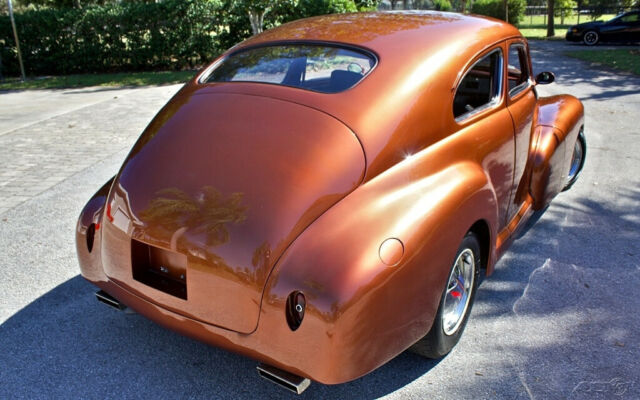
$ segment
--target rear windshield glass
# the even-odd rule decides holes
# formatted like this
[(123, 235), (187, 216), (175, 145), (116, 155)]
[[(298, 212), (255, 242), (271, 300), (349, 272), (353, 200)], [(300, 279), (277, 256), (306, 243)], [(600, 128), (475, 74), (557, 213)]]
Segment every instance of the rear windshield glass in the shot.
[(323, 45), (276, 45), (249, 49), (232, 54), (219, 63), (204, 82), (261, 82), (301, 88), (324, 93), (337, 93), (351, 88), (366, 76), (376, 63), (374, 57), (365, 53), (345, 48)]

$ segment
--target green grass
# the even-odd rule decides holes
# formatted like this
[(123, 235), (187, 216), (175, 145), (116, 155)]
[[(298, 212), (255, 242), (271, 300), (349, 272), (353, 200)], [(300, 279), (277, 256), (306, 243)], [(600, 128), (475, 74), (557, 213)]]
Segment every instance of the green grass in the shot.
[[(546, 19), (541, 15), (536, 16), (526, 16), (520, 23), (518, 27), (521, 32), (525, 37), (533, 39), (548, 39), (555, 40), (564, 39), (566, 32), (569, 27), (578, 23), (577, 15), (569, 16), (565, 17), (564, 24), (560, 24), (561, 20), (559, 16), (554, 18), (555, 25), (555, 32), (556, 36), (550, 38), (546, 38), (547, 28), (545, 23)], [(597, 19), (605, 21), (612, 19), (615, 15), (612, 14), (608, 15), (604, 15)], [(587, 16), (584, 15), (580, 17), (580, 23), (593, 21)]]
[(0, 83), (0, 90), (52, 89), (65, 88), (73, 88), (95, 86), (108, 86), (119, 87), (136, 86), (159, 85), (179, 83), (184, 83), (190, 79), (195, 75), (196, 71), (161, 71), (157, 72), (118, 73), (104, 74), (85, 74), (61, 76), (55, 76), (27, 79), (24, 83), (16, 78), (8, 78), (4, 81)]
[(614, 68), (620, 70), (631, 72), (640, 76), (640, 50), (632, 49), (616, 49), (614, 50), (585, 50), (569, 51), (564, 53), (568, 56)]

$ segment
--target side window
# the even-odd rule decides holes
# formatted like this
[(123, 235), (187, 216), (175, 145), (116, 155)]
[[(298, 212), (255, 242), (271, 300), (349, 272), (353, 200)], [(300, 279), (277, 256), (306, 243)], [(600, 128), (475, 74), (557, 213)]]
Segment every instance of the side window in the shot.
[(502, 88), (502, 80), (503, 58), (501, 49), (497, 49), (482, 58), (478, 61), (469, 69), (457, 88), (454, 99), (453, 108), (454, 116), (458, 121), (496, 104), (499, 100)]
[(520, 44), (513, 44), (509, 46), (508, 65), (508, 85), (509, 95), (513, 96), (525, 89), (529, 83), (529, 79), (528, 62), (525, 47)]

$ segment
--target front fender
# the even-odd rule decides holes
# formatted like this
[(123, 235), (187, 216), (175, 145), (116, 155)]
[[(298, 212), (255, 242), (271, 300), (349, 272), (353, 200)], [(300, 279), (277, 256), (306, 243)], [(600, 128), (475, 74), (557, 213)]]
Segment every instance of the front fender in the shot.
[[(295, 240), (279, 260), (268, 281), (263, 294), (261, 324), (264, 316), (276, 315), (285, 324), (285, 301), (290, 292), (301, 291), (306, 296), (307, 310), (302, 325), (292, 335), (309, 338), (308, 342), (319, 349), (318, 359), (308, 361), (324, 367), (323, 373), (313, 378), (326, 383), (336, 383), (354, 379), (376, 368), (406, 349), (427, 333), (433, 321), (451, 264), (461, 240), (474, 222), (484, 219), (489, 227), (496, 227), (497, 213), (496, 197), (481, 166), (468, 161), (457, 163), (435, 172), (426, 155), (407, 160), (363, 185), (326, 212)], [(382, 243), (390, 237), (402, 241), (404, 254), (392, 267), (382, 262), (379, 253)], [(395, 255), (403, 250), (398, 247)]]
[(536, 124), (534, 132), (535, 139), (531, 154), (529, 167), (530, 173), (530, 193), (533, 199), (533, 210), (540, 210), (546, 207), (557, 194), (561, 192), (565, 185), (571, 161), (574, 145), (584, 124), (584, 108), (579, 99), (569, 95), (559, 95), (540, 99), (536, 113)]

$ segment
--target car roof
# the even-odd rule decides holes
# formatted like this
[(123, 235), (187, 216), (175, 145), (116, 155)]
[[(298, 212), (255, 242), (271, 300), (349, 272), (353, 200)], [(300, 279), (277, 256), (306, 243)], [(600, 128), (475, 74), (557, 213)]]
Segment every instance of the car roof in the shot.
[(446, 124), (453, 124), (452, 102), (455, 85), (463, 70), (488, 48), (509, 38), (523, 38), (514, 26), (495, 19), (454, 13), (414, 11), (410, 12), (381, 12), (329, 15), (295, 21), (254, 36), (231, 49), (230, 53), (252, 46), (267, 45), (281, 42), (312, 41), (339, 43), (368, 49), (377, 55), (378, 63), (368, 75), (352, 88), (336, 94), (317, 93), (302, 89), (262, 83), (218, 83), (203, 87), (201, 92), (236, 93), (270, 97), (302, 104), (331, 115), (349, 127), (360, 139), (367, 161), (367, 177), (374, 176), (404, 156), (393, 149), (400, 146), (414, 152), (445, 137), (449, 131)]
[(455, 48), (466, 49), (486, 46), (508, 37), (522, 36), (514, 26), (493, 18), (455, 13), (428, 11), (395, 11), (393, 12), (382, 12), (339, 14), (327, 15), (299, 20), (279, 26), (254, 37), (242, 43), (239, 48), (269, 42), (300, 40), (305, 41), (322, 41), (343, 43), (367, 48), (382, 56), (404, 57), (413, 60), (416, 53), (434, 53), (446, 47), (455, 55)]

